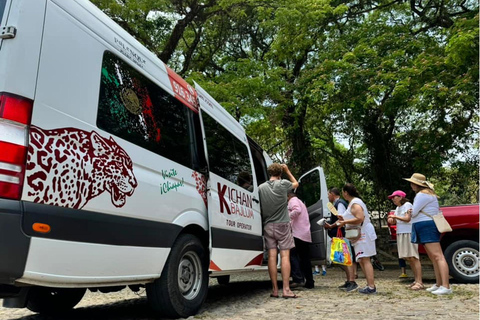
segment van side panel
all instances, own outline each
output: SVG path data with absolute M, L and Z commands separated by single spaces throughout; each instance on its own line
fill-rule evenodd
M 149 282 L 159 277 L 174 241 L 183 228 L 191 223 L 206 228 L 206 206 L 201 194 L 201 175 L 192 169 L 139 146 L 97 127 L 100 90 L 105 73 L 104 60 L 106 50 L 112 53 L 173 97 L 174 93 L 164 65 L 123 30 L 87 1 L 48 1 L 38 76 L 38 84 L 34 102 L 26 176 L 22 199 L 27 203 L 23 231 L 32 237 L 24 275 L 18 282 L 56 286 L 110 285 Z M 31 228 L 32 221 L 52 224 L 52 231 L 45 235 L 36 234 Z M 195 216 L 194 220 L 184 217 Z
M 5 26 L 14 26 L 17 30 L 15 38 L 1 40 L 0 53 L 0 92 L 10 92 L 33 100 L 35 91 L 39 58 L 43 28 L 46 0 L 31 1 L 25 0 L 16 0 L 11 3 L 10 10 L 6 9 L 5 14 L 8 12 L 8 16 L 4 18 Z

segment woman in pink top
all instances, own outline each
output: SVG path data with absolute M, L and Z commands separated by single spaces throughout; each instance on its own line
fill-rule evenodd
M 295 248 L 291 249 L 290 259 L 291 261 L 291 273 L 293 282 L 290 287 L 295 288 L 304 284 L 304 287 L 310 289 L 314 288 L 314 283 L 311 266 L 309 251 L 309 244 L 312 242 L 310 230 L 310 223 L 307 209 L 304 203 L 291 191 L 288 195 L 288 209 L 292 227 L 292 231 L 295 243 Z

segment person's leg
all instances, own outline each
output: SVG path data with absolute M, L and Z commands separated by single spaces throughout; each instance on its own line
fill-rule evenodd
M 272 285 L 272 294 L 276 296 L 278 295 L 277 270 L 278 272 L 277 261 L 277 250 L 276 248 L 274 249 L 269 249 L 268 252 L 268 270 Z
M 296 238 L 294 238 L 297 251 L 300 261 L 300 265 L 302 273 L 305 279 L 305 287 L 308 288 L 312 288 L 314 287 L 314 283 L 313 276 L 311 270 L 311 266 L 309 250 L 309 243 L 308 243 Z
M 399 265 L 401 269 L 401 277 L 404 276 L 406 276 L 406 263 L 404 259 L 400 258 L 399 259 Z
M 408 257 L 410 258 L 406 258 L 409 263 L 414 275 L 415 282 L 419 284 L 423 287 L 422 271 L 421 266 L 420 260 L 414 257 Z
M 362 257 L 358 261 L 366 278 L 367 284 L 370 288 L 375 288 L 374 277 L 374 272 L 373 267 L 370 260 L 370 257 Z
M 290 265 L 290 250 L 280 250 L 281 264 L 281 270 L 283 285 L 283 295 L 286 296 L 292 296 L 294 295 L 292 291 L 290 290 L 289 281 L 291 268 Z
M 450 288 L 449 283 L 449 270 L 448 265 L 445 259 L 440 243 L 435 242 L 433 243 L 427 243 L 424 245 L 428 255 L 432 262 L 434 266 L 437 287 L 440 285 L 448 289 Z
M 290 256 L 291 272 L 292 282 L 300 284 L 304 282 L 304 276 L 301 267 L 301 259 L 299 255 L 300 255 L 297 245 L 297 240 L 298 239 L 294 238 L 295 244 L 295 248 L 290 249 Z

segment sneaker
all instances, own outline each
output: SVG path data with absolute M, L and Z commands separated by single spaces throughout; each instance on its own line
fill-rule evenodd
M 435 291 L 440 288 L 440 287 L 435 284 L 431 287 L 426 289 L 427 292 L 431 292 Z
M 327 272 L 324 270 L 323 270 L 321 275 L 324 276 L 326 276 Z
M 319 271 L 315 271 L 311 274 L 315 275 L 319 275 L 321 273 Z
M 432 294 L 439 295 L 448 295 L 453 293 L 452 289 L 447 288 L 442 286 L 440 286 L 437 290 L 433 291 L 431 291 Z
M 363 288 L 358 290 L 359 293 L 366 294 L 375 294 L 377 293 L 376 288 L 377 287 L 373 288 L 373 289 L 368 286 L 367 286 Z
M 353 282 L 349 282 L 349 283 L 345 290 L 347 292 L 351 292 L 358 288 L 358 286 L 356 282 L 352 281 Z
M 349 281 L 344 281 L 346 282 L 342 285 L 338 286 L 339 289 L 344 290 L 346 289 L 349 284 Z
M 406 273 L 402 273 L 399 277 L 400 278 L 408 278 L 408 275 Z

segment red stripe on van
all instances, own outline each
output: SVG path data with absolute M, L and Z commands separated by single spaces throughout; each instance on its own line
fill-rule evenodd
M 176 98 L 188 107 L 194 111 L 198 113 L 198 100 L 197 93 L 193 87 L 191 86 L 183 79 L 171 69 L 165 65 L 168 72 L 169 79 Z
M 210 263 L 209 270 L 217 271 L 221 271 L 221 270 L 211 259 Z
M 260 254 L 249 262 L 245 267 L 250 266 L 260 266 L 262 265 L 263 257 L 264 254 L 262 253 Z

